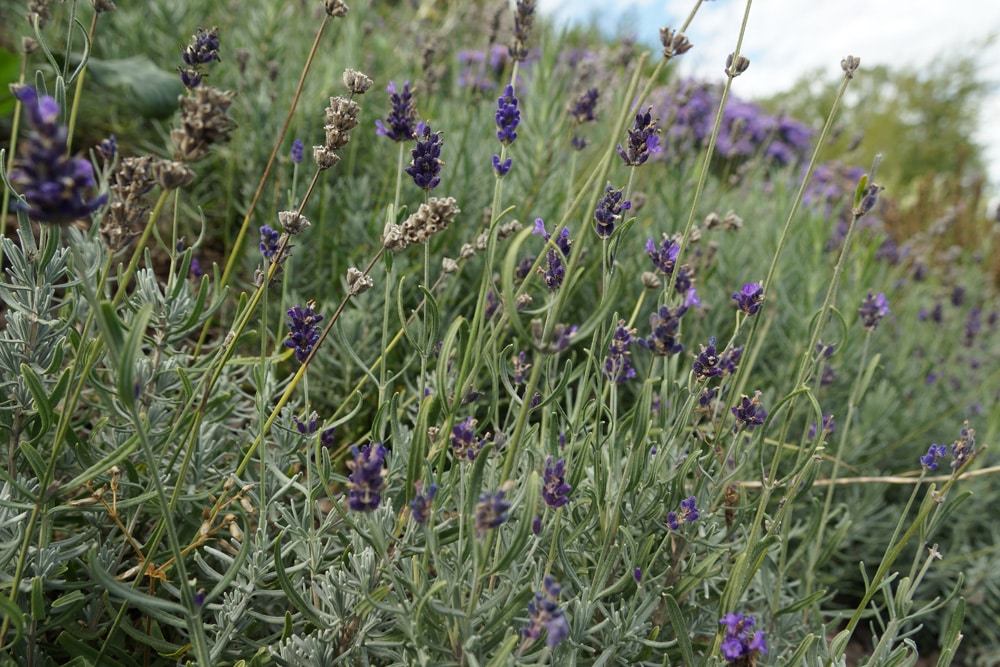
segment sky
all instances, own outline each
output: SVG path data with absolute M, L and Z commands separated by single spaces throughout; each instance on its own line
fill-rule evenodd
M 984 80 L 992 83 L 992 93 L 981 111 L 976 139 L 983 147 L 994 192 L 1000 190 L 1000 2 L 991 0 L 756 0 L 752 5 L 741 52 L 751 60 L 751 67 L 734 82 L 734 94 L 748 100 L 789 89 L 803 74 L 821 68 L 829 80 L 840 79 L 840 60 L 848 54 L 861 57 L 860 77 L 865 67 L 882 63 L 894 67 L 920 67 L 934 58 L 983 48 L 977 60 L 982 63 Z M 657 45 L 660 26 L 680 27 L 696 0 L 538 0 L 539 11 L 560 21 L 587 21 L 594 18 L 612 34 L 632 34 L 639 42 Z M 677 60 L 680 73 L 722 82 L 725 56 L 734 50 L 747 0 L 704 1 L 686 34 L 695 47 Z M 984 49 L 985 41 L 992 33 L 999 39 Z

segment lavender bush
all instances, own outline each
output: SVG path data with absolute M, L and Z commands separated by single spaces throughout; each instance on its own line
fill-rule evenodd
M 817 167 L 815 156 L 831 127 L 772 117 L 730 94 L 749 61 L 733 53 L 721 81 L 666 83 L 677 59 L 693 48 L 680 25 L 660 30 L 661 52 L 598 43 L 584 55 L 544 25 L 528 0 L 490 10 L 441 6 L 416 16 L 328 0 L 311 5 L 247 0 L 235 14 L 211 3 L 189 3 L 190 37 L 178 54 L 162 46 L 183 40 L 170 6 L 124 9 L 96 2 L 30 3 L 10 146 L 2 152 L 4 191 L 1 371 L 7 459 L 0 472 L 0 640 L 5 664 L 398 665 L 683 665 L 846 664 L 849 648 L 874 665 L 903 665 L 936 654 L 939 664 L 990 664 L 1000 650 L 991 501 L 989 443 L 997 431 L 997 299 L 975 263 L 960 280 L 920 237 L 892 245 L 876 218 L 886 199 L 876 175 Z M 153 87 L 177 103 L 168 121 L 130 110 Z M 841 96 L 861 69 L 850 55 L 843 60 Z M 93 85 L 116 92 L 98 118 Z M 301 38 L 315 28 L 315 49 Z

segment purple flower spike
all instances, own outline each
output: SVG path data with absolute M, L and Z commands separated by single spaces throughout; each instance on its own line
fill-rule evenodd
M 301 139 L 296 138 L 293 142 L 291 149 L 291 159 L 294 164 L 298 164 L 302 162 L 304 155 L 304 146 Z
M 569 634 L 569 626 L 564 611 L 558 606 L 561 588 L 551 576 L 546 576 L 543 585 L 543 589 L 536 592 L 534 600 L 528 603 L 528 610 L 531 623 L 522 631 L 525 638 L 534 640 L 540 637 L 543 630 L 547 632 L 547 645 L 555 646 L 567 638 Z
M 499 176 L 505 176 L 510 171 L 512 164 L 512 158 L 508 157 L 501 163 L 499 155 L 494 155 L 492 159 L 492 163 L 495 173 Z
M 599 202 L 595 211 L 596 229 L 598 236 L 605 238 L 609 237 L 614 232 L 617 221 L 621 219 L 623 213 L 631 208 L 631 202 L 627 200 L 623 201 L 623 189 L 615 190 L 610 184 L 606 186 L 605 194 Z
M 920 457 L 920 462 L 923 467 L 929 470 L 936 470 L 939 466 L 937 460 L 946 455 L 947 451 L 947 447 L 943 445 L 932 444 L 928 449 L 926 455 Z
M 636 377 L 636 370 L 632 365 L 629 358 L 630 353 L 628 347 L 634 339 L 635 330 L 626 328 L 624 320 L 620 320 L 614 334 L 605 362 L 604 375 L 617 383 L 623 383 Z
M 626 166 L 639 166 L 645 163 L 651 155 L 659 152 L 659 134 L 658 120 L 653 120 L 651 114 L 652 107 L 649 107 L 645 112 L 641 112 L 636 115 L 634 126 L 628 132 L 627 146 L 623 147 L 622 144 L 618 144 L 617 149 L 620 156 Z
M 720 624 L 725 626 L 725 637 L 720 646 L 723 656 L 730 664 L 756 664 L 756 654 L 767 654 L 765 635 L 763 631 L 752 631 L 755 621 L 754 617 L 730 612 L 723 618 L 719 619 Z
M 652 332 L 649 337 L 637 341 L 640 346 L 650 351 L 656 356 L 667 356 L 680 353 L 685 347 L 678 341 L 679 335 L 680 318 L 689 310 L 686 306 L 681 306 L 671 309 L 668 305 L 663 305 L 654 313 L 650 317 L 650 323 Z
M 15 97 L 23 103 L 31 129 L 28 140 L 21 145 L 20 154 L 8 179 L 27 201 L 15 200 L 14 207 L 27 213 L 28 217 L 38 222 L 58 224 L 65 224 L 88 217 L 107 202 L 106 193 L 87 202 L 84 192 L 95 186 L 93 167 L 87 159 L 67 157 L 68 130 L 59 124 L 60 108 L 54 98 L 40 95 L 31 86 L 23 86 L 14 92 Z
M 503 94 L 498 100 L 498 108 L 494 118 L 498 127 L 497 138 L 502 144 L 509 145 L 517 139 L 516 129 L 520 121 L 520 111 L 518 107 L 518 102 L 511 85 L 506 85 Z
M 763 424 L 768 414 L 765 408 L 759 402 L 760 392 L 756 391 L 752 399 L 743 394 L 740 405 L 730 408 L 738 423 L 734 426 L 734 433 L 739 431 L 741 427 L 745 427 L 748 431 L 752 431 L 754 428 Z
M 546 461 L 546 467 L 544 471 L 542 496 L 545 502 L 549 507 L 556 508 L 563 506 L 568 502 L 568 494 L 572 487 L 565 482 L 566 468 L 564 459 L 560 459 L 554 464 L 552 463 L 553 457 L 549 456 Z
M 418 138 L 416 145 L 411 151 L 412 159 L 411 165 L 404 170 L 412 177 L 416 185 L 426 191 L 433 189 L 440 183 L 439 173 L 443 163 L 440 159 L 441 150 L 443 143 L 440 132 L 432 132 L 429 124 L 421 122 L 417 125 L 416 134 Z
M 881 320 L 890 313 L 889 304 L 884 294 L 880 292 L 876 297 L 870 291 L 858 311 L 861 318 L 862 326 L 868 331 L 874 331 L 878 326 Z
M 386 471 L 383 466 L 387 450 L 382 444 L 373 442 L 360 448 L 352 445 L 351 450 L 354 460 L 347 463 L 352 472 L 349 476 L 349 508 L 355 511 L 373 511 L 380 505 Z
M 421 492 L 422 488 L 422 483 L 418 481 L 415 485 L 417 490 L 417 495 L 410 503 L 413 518 L 419 524 L 426 524 L 430 516 L 430 511 L 433 505 L 433 501 L 438 489 L 437 483 L 432 483 L 426 492 Z
M 410 84 L 408 80 L 404 85 L 402 92 L 397 93 L 395 83 L 391 81 L 386 88 L 389 98 L 391 109 L 384 123 L 380 120 L 376 120 L 376 134 L 398 142 L 412 140 L 416 134 L 416 111 L 412 93 L 410 89 Z
M 739 292 L 734 292 L 731 298 L 737 302 L 737 306 L 740 310 L 748 315 L 755 315 L 759 310 L 764 298 L 764 291 L 761 283 L 745 283 Z
M 320 331 L 318 323 L 324 319 L 322 315 L 314 312 L 315 303 L 310 301 L 305 308 L 295 306 L 288 310 L 287 314 L 289 318 L 288 323 L 290 330 L 288 338 L 284 343 L 286 347 L 294 348 L 296 357 L 302 364 L 307 359 L 313 347 L 319 341 Z
M 482 538 L 488 530 L 498 527 L 509 518 L 510 503 L 504 499 L 508 488 L 502 488 L 494 493 L 485 493 L 480 496 L 477 504 L 475 517 L 477 536 Z

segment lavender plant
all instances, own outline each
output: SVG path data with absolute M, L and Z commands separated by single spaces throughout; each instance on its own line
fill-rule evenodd
M 604 59 L 600 91 L 566 63 L 568 48 L 525 1 L 485 27 L 449 4 L 422 18 L 327 0 L 307 10 L 321 16 L 308 54 L 297 31 L 314 23 L 306 10 L 289 6 L 273 30 L 292 38 L 229 56 L 229 46 L 274 18 L 267 3 L 249 0 L 244 22 L 206 3 L 187 47 L 155 65 L 183 84 L 170 127 L 144 138 L 88 139 L 96 120 L 74 112 L 89 95 L 87 72 L 145 45 L 106 37 L 142 12 L 64 3 L 59 12 L 94 12 L 86 40 L 44 24 L 54 6 L 31 2 L 23 59 L 34 85 L 22 87 L 13 139 L 0 161 L 17 237 L 0 239 L 5 264 L 0 294 L 6 309 L 0 340 L 7 460 L 0 477 L 0 650 L 12 664 L 724 665 L 845 664 L 846 650 L 868 640 L 869 664 L 905 664 L 937 651 L 940 664 L 988 658 L 1000 645 L 998 621 L 968 602 L 975 581 L 985 609 L 998 598 L 985 577 L 996 561 L 980 540 L 983 512 L 960 511 L 996 472 L 986 447 L 1000 425 L 985 408 L 997 399 L 996 295 L 984 280 L 961 284 L 921 256 L 920 238 L 890 262 L 878 228 L 865 225 L 885 200 L 874 169 L 843 190 L 814 172 L 837 108 L 818 132 L 790 119 L 767 119 L 728 92 L 750 61 L 733 51 L 722 83 L 684 83 L 671 98 L 659 95 L 674 61 L 693 49 L 683 26 L 660 30 L 662 52 Z M 428 25 L 461 26 L 460 39 L 421 52 L 482 69 L 428 86 L 405 52 Z M 468 50 L 500 42 L 506 55 L 476 60 Z M 386 109 L 363 96 L 378 82 L 390 95 Z M 850 56 L 842 64 L 843 94 L 860 64 Z M 963 639 L 964 617 L 973 617 L 985 639 Z M 176 30 L 170 15 L 152 15 L 151 30 Z M 740 180 L 718 170 L 719 155 L 742 169 Z M 469 85 L 490 93 L 469 100 Z

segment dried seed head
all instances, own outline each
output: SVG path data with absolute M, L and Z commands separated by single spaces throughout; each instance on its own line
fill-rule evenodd
M 404 236 L 402 228 L 398 225 L 389 221 L 385 226 L 382 237 L 383 246 L 388 250 L 392 252 L 398 252 L 406 248 L 408 242 Z
M 841 62 L 842 69 L 845 73 L 846 78 L 853 79 L 855 73 L 860 64 L 861 60 L 860 57 L 856 57 L 848 54 Z
M 723 226 L 726 231 L 739 231 L 743 225 L 743 220 L 731 210 L 726 213 L 723 219 Z
M 310 227 L 310 222 L 297 211 L 282 211 L 278 213 L 278 219 L 283 230 L 290 235 L 294 236 L 299 234 Z
M 482 251 L 486 249 L 488 244 L 489 236 L 489 231 L 485 231 L 478 235 L 475 241 L 475 249 Z
M 442 270 L 445 275 L 450 274 L 456 272 L 458 269 L 458 262 L 452 258 L 444 257 L 442 260 Z
M 708 230 L 714 230 L 720 227 L 722 223 L 722 220 L 716 212 L 711 212 L 705 217 L 704 222 L 704 227 Z
M 669 60 L 675 56 L 680 55 L 690 50 L 693 46 L 682 32 L 673 30 L 668 27 L 664 27 L 660 29 L 660 40 L 663 47 L 663 54 L 665 59 Z
M 348 293 L 352 296 L 357 296 L 363 293 L 372 287 L 374 283 L 372 278 L 355 267 L 350 267 L 347 272 Z
M 459 254 L 460 259 L 468 259 L 475 255 L 476 250 L 471 243 L 466 243 L 461 246 Z
M 512 236 L 522 229 L 521 222 L 514 220 L 500 226 L 498 230 L 498 240 L 502 240 Z
M 166 160 L 156 160 L 150 167 L 150 174 L 160 186 L 165 190 L 174 190 L 185 186 L 191 183 L 195 178 L 195 174 L 193 170 L 185 164 L 181 162 Z
M 734 78 L 747 70 L 750 65 L 749 59 L 742 55 L 736 56 L 731 52 L 727 57 L 725 70 L 727 75 Z
M 116 10 L 116 6 L 112 0 L 91 0 L 91 5 L 97 13 L 111 12 Z
M 515 300 L 515 306 L 516 310 L 520 312 L 526 308 L 532 302 L 532 298 L 528 293 L 524 293 L 517 296 Z
M 335 153 L 324 146 L 314 146 L 314 159 L 319 170 L 326 170 L 336 165 L 340 161 L 340 157 Z
M 349 8 L 347 4 L 341 0 L 325 0 L 325 12 L 331 17 L 336 18 L 345 16 L 348 12 Z
M 653 272 L 647 271 L 642 273 L 641 278 L 644 288 L 649 289 L 658 289 L 663 285 L 658 275 Z
M 180 115 L 180 127 L 171 130 L 171 140 L 177 152 L 175 157 L 186 162 L 194 162 L 207 156 L 209 149 L 213 144 L 226 142 L 236 125 L 235 121 L 227 114 L 235 94 L 229 91 L 222 91 L 208 86 L 200 86 L 179 97 Z
M 345 69 L 343 76 L 343 81 L 345 85 L 352 94 L 362 95 L 373 86 L 373 80 L 363 73 L 352 69 Z

